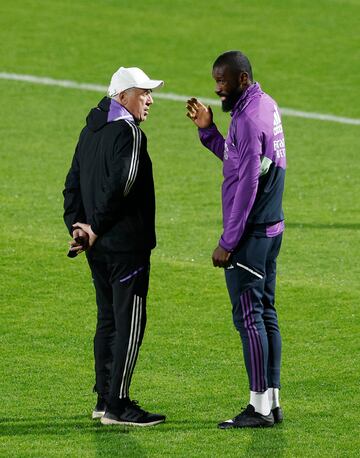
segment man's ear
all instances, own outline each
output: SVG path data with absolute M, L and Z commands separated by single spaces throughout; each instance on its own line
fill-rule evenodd
M 119 94 L 118 95 L 118 99 L 119 103 L 123 105 L 123 106 L 127 106 L 126 105 L 128 101 L 128 96 L 126 91 L 124 91 Z
M 239 76 L 239 84 L 241 88 L 245 88 L 249 85 L 250 81 L 249 76 L 247 72 L 241 72 Z

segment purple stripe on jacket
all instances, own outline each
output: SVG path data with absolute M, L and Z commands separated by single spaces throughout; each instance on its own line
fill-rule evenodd
M 281 221 L 273 225 L 271 225 L 266 228 L 266 236 L 270 238 L 272 237 L 276 237 L 276 236 L 281 234 L 284 230 L 285 229 L 285 225 L 284 221 Z

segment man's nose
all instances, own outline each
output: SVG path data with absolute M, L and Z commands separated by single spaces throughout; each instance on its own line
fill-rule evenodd
M 215 93 L 217 94 L 221 93 L 221 85 L 218 83 L 216 83 L 215 88 Z
M 147 99 L 147 104 L 149 105 L 153 104 L 153 99 L 151 94 L 148 94 Z

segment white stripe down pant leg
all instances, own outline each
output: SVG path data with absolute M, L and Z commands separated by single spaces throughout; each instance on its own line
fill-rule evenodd
M 150 265 L 149 256 L 136 256 L 117 263 L 107 264 L 96 262 L 89 262 L 92 272 L 97 295 L 98 315 L 97 330 L 94 341 L 95 366 L 96 374 L 96 388 L 99 393 L 99 387 L 106 387 L 106 393 L 100 393 L 107 399 L 108 405 L 116 409 L 120 399 L 128 398 L 131 380 L 144 334 L 146 323 L 146 299 L 148 290 Z M 111 313 L 109 309 L 109 291 L 111 291 Z M 106 362 L 100 359 L 107 355 Z M 109 370 L 103 370 L 106 363 Z M 106 316 L 106 322 L 102 322 L 104 316 Z M 109 368 L 109 353 L 110 355 L 111 363 Z

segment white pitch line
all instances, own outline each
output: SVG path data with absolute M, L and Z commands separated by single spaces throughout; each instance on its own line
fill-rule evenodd
M 83 83 L 67 80 L 60 80 L 47 77 L 41 77 L 30 75 L 15 74 L 15 73 L 0 72 L 0 79 L 26 82 L 30 83 L 62 87 L 67 88 L 107 93 L 107 86 L 88 83 Z M 360 119 L 341 117 L 329 114 L 325 114 L 301 111 L 290 108 L 285 108 L 281 108 L 281 113 L 286 116 L 298 117 L 302 118 L 333 122 L 344 124 L 356 125 L 360 125 Z M 191 97 L 172 93 L 165 93 L 157 92 L 153 94 L 156 98 L 174 101 L 185 102 Z M 221 102 L 216 99 L 198 97 L 203 103 L 220 106 Z

